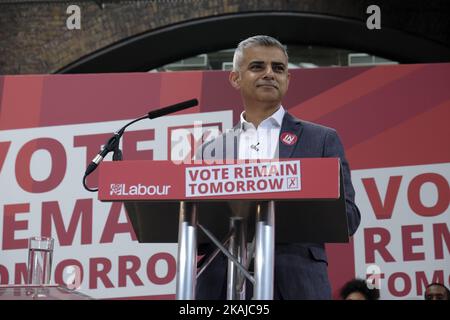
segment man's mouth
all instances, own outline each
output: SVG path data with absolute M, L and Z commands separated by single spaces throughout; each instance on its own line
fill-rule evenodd
M 270 83 L 263 83 L 261 84 L 257 84 L 257 87 L 269 87 L 277 89 L 279 88 L 274 84 Z

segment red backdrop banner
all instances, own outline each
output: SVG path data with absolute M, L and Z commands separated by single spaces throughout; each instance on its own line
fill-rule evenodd
M 126 160 L 182 160 L 191 155 L 208 133 L 209 140 L 236 123 L 242 110 L 241 97 L 228 83 L 228 73 L 220 71 L 200 72 L 6 76 L 0 77 L 0 283 L 23 283 L 25 279 L 27 255 L 27 238 L 36 235 L 50 235 L 56 239 L 52 277 L 54 283 L 71 283 L 75 272 L 82 273 L 78 290 L 98 298 L 148 296 L 164 298 L 173 297 L 175 289 L 176 246 L 168 244 L 138 244 L 121 203 L 102 203 L 92 194 L 83 189 L 81 181 L 86 166 L 113 132 L 129 121 L 157 108 L 193 98 L 199 99 L 199 106 L 160 119 L 138 122 L 125 133 L 121 146 Z M 349 244 L 328 244 L 329 272 L 335 298 L 342 284 L 356 276 L 375 279 L 383 299 L 421 299 L 425 285 L 433 281 L 450 284 L 450 233 L 449 229 L 450 133 L 450 64 L 419 64 L 373 67 L 304 69 L 291 70 L 290 88 L 282 106 L 296 117 L 334 128 L 342 139 L 351 168 L 357 203 L 361 210 L 362 224 Z M 88 184 L 96 184 L 98 171 L 88 179 Z M 196 122 L 201 122 L 202 130 L 196 130 Z M 184 146 L 175 152 L 173 145 Z

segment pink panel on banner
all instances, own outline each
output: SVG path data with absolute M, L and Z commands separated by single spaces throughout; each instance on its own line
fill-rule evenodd
M 430 108 L 426 111 L 374 136 L 363 143 L 351 147 L 347 152 L 347 156 L 352 166 L 352 169 L 369 168 L 375 168 L 421 164 L 448 162 L 450 161 L 450 147 L 444 147 L 439 140 L 445 137 L 450 137 L 450 127 L 447 120 L 450 119 L 450 99 L 433 108 Z
M 165 73 L 161 74 L 160 104 L 162 106 L 171 105 L 183 101 L 194 99 L 199 99 L 199 106 L 183 110 L 176 113 L 174 115 L 193 113 L 200 112 L 202 102 L 200 98 L 202 91 L 202 81 L 204 72 L 181 72 L 177 73 Z
M 401 123 L 406 120 L 428 110 L 443 101 L 450 99 L 450 92 L 446 83 L 450 83 L 450 76 L 439 66 L 432 65 L 425 68 L 422 64 L 422 68 L 414 67 L 414 71 L 391 83 L 343 105 L 338 109 L 316 120 L 321 124 L 335 128 L 339 132 L 344 144 L 348 148 L 361 143 L 370 138 Z M 396 69 L 386 67 L 386 77 L 391 73 L 396 74 Z M 346 94 L 351 95 L 351 90 Z
M 384 67 L 370 68 L 363 72 L 357 75 L 322 92 L 318 92 L 316 96 L 290 109 L 290 112 L 297 114 L 302 119 L 310 121 L 315 121 L 361 97 L 388 85 L 392 82 L 405 76 L 424 66 L 402 66 L 393 68 L 391 67 Z M 348 73 L 348 69 L 344 74 Z
M 3 78 L 4 80 L 2 96 L 0 98 L 1 109 L 0 118 L 0 130 L 5 130 L 17 128 L 31 127 L 40 126 L 41 112 L 42 112 L 41 105 L 43 97 L 43 84 L 47 76 L 34 75 L 32 76 L 7 76 Z
M 156 74 L 137 73 L 132 75 L 128 74 L 63 75 L 57 75 L 46 78 L 44 85 L 44 96 L 42 102 L 42 126 L 83 123 L 129 119 L 135 118 L 160 107 L 160 99 L 159 94 L 161 83 L 161 74 Z

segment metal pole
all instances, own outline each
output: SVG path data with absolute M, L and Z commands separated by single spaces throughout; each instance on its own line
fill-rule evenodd
M 242 265 L 246 265 L 247 254 L 246 247 L 246 239 L 245 220 L 241 217 L 230 217 L 230 230 L 232 230 L 232 235 L 229 244 L 229 251 Z M 230 259 L 228 260 L 227 289 L 227 300 L 245 300 L 245 275 L 240 271 L 235 263 Z
M 255 276 L 254 296 L 253 298 L 257 300 L 273 300 L 274 276 L 274 257 L 275 237 L 274 233 L 275 219 L 275 205 L 274 201 L 257 204 L 256 223 L 255 263 L 254 278 Z
M 196 275 L 197 247 L 197 236 L 196 232 L 197 214 L 195 204 L 182 201 L 180 204 L 179 223 L 178 244 L 178 257 L 176 283 L 176 300 L 195 300 Z

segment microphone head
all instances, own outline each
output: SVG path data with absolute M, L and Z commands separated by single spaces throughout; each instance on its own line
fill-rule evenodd
M 149 112 L 147 117 L 151 119 L 163 116 L 183 110 L 198 105 L 198 100 L 196 99 L 193 99 L 182 102 L 169 106 Z
M 185 104 L 186 106 L 186 108 L 193 107 L 198 105 L 198 100 L 194 98 L 195 99 L 188 100 L 184 102 L 179 103 L 181 104 Z

